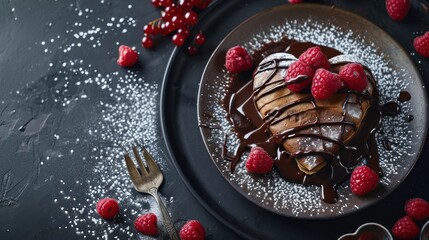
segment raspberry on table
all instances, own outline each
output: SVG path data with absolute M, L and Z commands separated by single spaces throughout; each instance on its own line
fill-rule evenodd
M 315 73 L 313 79 L 311 90 L 313 97 L 320 100 L 327 99 L 334 95 L 342 86 L 342 82 L 338 74 L 333 73 L 325 69 L 321 68 L 319 68 Z
M 96 207 L 97 213 L 104 219 L 111 219 L 118 215 L 120 208 L 119 204 L 116 199 L 110 198 L 105 198 L 101 199 L 97 202 Z
M 429 217 L 429 203 L 425 200 L 421 198 L 414 198 L 407 200 L 404 207 L 405 213 L 410 217 L 416 220 L 422 221 L 428 219 Z
M 304 1 L 302 0 L 288 0 L 289 3 L 294 4 L 301 3 Z
M 119 48 L 119 56 L 116 63 L 122 67 L 130 67 L 135 65 L 138 61 L 138 53 L 134 50 L 128 46 L 124 45 L 121 45 Z
M 134 222 L 134 225 L 137 230 L 142 233 L 146 235 L 152 236 L 156 236 L 158 234 L 157 219 L 156 215 L 152 213 L 147 214 L 139 216 Z
M 195 220 L 190 220 L 181 228 L 179 233 L 180 237 L 181 240 L 204 240 L 205 238 L 205 230 L 201 223 L 199 221 Z
M 308 48 L 306 51 L 299 56 L 299 60 L 300 60 L 307 64 L 315 71 L 320 68 L 325 68 L 323 69 L 329 70 L 330 68 L 330 64 L 327 57 L 326 56 L 322 51 L 320 47 L 316 46 L 314 47 Z
M 357 166 L 353 171 L 350 178 L 350 185 L 351 191 L 355 194 L 359 196 L 365 195 L 369 193 L 375 189 L 378 185 L 379 181 L 379 176 L 372 169 L 367 166 Z
M 418 53 L 424 57 L 429 58 L 429 31 L 423 35 L 416 37 L 413 42 L 414 47 L 417 52 Z
M 357 63 L 350 63 L 345 65 L 340 69 L 339 74 L 340 77 L 343 82 L 345 87 L 351 90 L 355 90 L 360 92 L 366 89 L 368 81 L 367 76 L 364 69 L 362 65 Z
M 392 228 L 392 233 L 395 238 L 402 240 L 409 240 L 417 238 L 419 234 L 420 230 L 416 223 L 413 220 L 413 219 L 408 216 L 401 217 L 403 218 L 398 219 Z
M 251 58 L 246 49 L 240 46 L 236 46 L 229 49 L 226 54 L 225 65 L 226 69 L 231 73 L 238 73 L 246 71 L 250 69 L 253 65 L 252 59 Z
M 407 15 L 409 11 L 410 7 L 410 1 L 408 0 L 386 0 L 386 9 L 388 14 L 392 19 L 396 21 L 400 21 L 404 19 Z
M 286 75 L 285 80 L 290 91 L 296 93 L 300 92 L 310 86 L 313 78 L 314 72 L 311 67 L 307 64 L 300 60 L 297 60 L 297 61 L 291 64 L 288 69 Z M 298 80 L 298 82 L 291 84 L 289 83 L 291 82 L 295 82 L 293 81 Z
M 260 174 L 265 174 L 271 171 L 273 166 L 274 162 L 273 158 L 262 148 L 260 147 L 253 147 L 250 152 L 245 165 L 246 169 L 251 173 Z

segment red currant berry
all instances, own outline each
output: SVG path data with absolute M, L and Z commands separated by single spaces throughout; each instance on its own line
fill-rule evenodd
M 172 25 L 170 21 L 165 21 L 165 22 L 161 24 L 160 33 L 163 35 L 167 35 L 174 31 L 175 28 Z
M 191 56 L 193 56 L 197 54 L 198 52 L 198 48 L 194 45 L 189 45 L 187 49 L 187 54 Z
M 207 8 L 211 2 L 211 0 L 200 0 L 198 4 L 196 5 L 195 6 L 200 9 L 202 10 L 203 9 Z
M 185 23 L 191 25 L 195 25 L 198 21 L 198 15 L 197 13 L 193 11 L 188 11 L 190 12 L 185 13 L 184 17 L 185 19 Z
M 189 0 L 190 3 L 194 6 L 195 6 L 200 3 L 200 0 Z
M 178 29 L 183 27 L 184 25 L 185 27 L 185 20 L 183 16 L 181 15 L 176 15 L 172 17 L 171 21 L 172 25 L 175 28 L 173 29 Z
M 182 0 L 179 2 L 179 6 L 178 6 L 180 10 L 184 13 L 190 11 L 192 9 L 193 5 L 190 1 Z
M 175 4 L 171 4 L 173 5 L 168 6 L 161 12 L 161 16 L 164 21 L 168 21 L 171 20 L 172 17 L 180 13 L 179 9 L 178 8 Z
M 144 48 L 151 48 L 153 46 L 153 42 L 152 38 L 148 35 L 145 35 L 143 38 L 141 43 Z
M 206 42 L 206 38 L 204 34 L 200 32 L 200 33 L 196 35 L 195 40 L 196 44 L 201 45 L 202 45 Z
M 174 45 L 179 46 L 183 45 L 185 41 L 185 37 L 181 34 L 175 34 L 174 36 L 173 34 L 172 40 L 173 44 L 176 44 Z
M 160 3 L 159 4 L 164 7 L 165 7 L 169 6 L 173 4 L 173 0 L 159 0 Z
M 154 25 L 148 24 L 146 25 L 144 25 L 143 30 L 144 33 L 147 34 L 151 34 L 153 26 Z
M 151 35 L 155 35 L 159 34 L 160 30 L 158 26 L 153 25 L 152 30 L 152 31 Z
M 151 23 L 150 23 L 146 25 L 145 25 L 143 29 L 145 34 L 150 35 L 157 35 L 159 31 L 159 28 Z
M 161 7 L 161 1 L 159 0 L 151 0 L 153 6 L 157 8 L 160 7 Z
M 179 28 L 176 33 L 180 34 L 184 36 L 186 38 L 189 36 L 190 32 L 188 28 L 186 27 L 181 27 L 183 28 Z

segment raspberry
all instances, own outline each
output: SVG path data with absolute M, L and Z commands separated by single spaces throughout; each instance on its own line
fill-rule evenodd
M 118 215 L 120 208 L 118 203 L 117 200 L 110 198 L 103 198 L 98 201 L 96 205 L 96 209 L 99 215 L 104 219 L 111 219 Z
M 142 215 L 137 218 L 134 222 L 134 225 L 137 230 L 142 233 L 146 235 L 154 236 L 157 235 L 158 231 L 157 224 L 157 218 L 155 214 L 151 213 L 143 215 Z
M 424 34 L 424 35 L 416 37 L 413 44 L 415 49 L 418 53 L 424 57 L 429 58 L 429 31 Z
M 287 85 L 290 91 L 297 93 L 300 92 L 306 88 L 310 85 L 314 74 L 314 72 L 311 67 L 302 61 L 299 60 L 291 64 L 287 71 L 287 74 L 285 78 L 286 83 L 293 82 L 295 79 L 299 81 L 298 82 L 293 84 L 289 84 Z
M 394 20 L 396 21 L 400 21 L 404 19 L 407 15 L 410 8 L 410 1 L 408 0 L 386 0 L 386 7 L 388 15 Z
M 268 173 L 272 169 L 274 162 L 273 158 L 262 148 L 260 147 L 253 147 L 250 152 L 245 165 L 247 170 L 251 173 L 262 174 Z
M 301 3 L 304 1 L 302 0 L 288 0 L 289 3 L 294 4 Z
M 183 240 L 204 240 L 205 238 L 205 230 L 204 228 L 199 221 L 195 220 L 190 220 L 182 227 L 179 234 L 180 234 L 180 239 Z
M 309 48 L 303 53 L 299 56 L 299 60 L 300 60 L 307 64 L 315 71 L 320 68 L 325 68 L 323 69 L 329 70 L 330 68 L 330 64 L 326 56 L 318 46 Z
M 343 82 L 345 87 L 351 90 L 362 91 L 367 87 L 367 76 L 363 67 L 363 66 L 357 63 L 350 63 L 345 65 L 340 69 L 339 74 L 340 77 Z
M 413 239 L 418 237 L 420 230 L 416 223 L 413 220 L 413 219 L 408 216 L 405 216 L 397 220 L 392 229 L 392 233 L 395 238 L 402 240 L 408 240 Z
M 416 220 L 421 220 L 419 221 L 426 220 L 429 216 L 429 203 L 425 200 L 421 198 L 414 198 L 407 201 L 406 202 L 404 208 L 406 214 L 410 217 Z
M 227 70 L 231 73 L 236 73 L 243 72 L 249 70 L 252 66 L 253 65 L 252 60 L 246 49 L 240 46 L 236 46 L 231 48 L 227 51 L 226 56 L 225 66 Z
M 129 47 L 130 46 L 123 45 L 122 44 L 119 48 L 119 56 L 116 63 L 122 67 L 130 67 L 136 64 L 138 60 L 138 53 Z
M 316 71 L 314 75 L 312 84 L 311 89 L 312 94 L 315 99 L 326 99 L 332 96 L 341 88 L 343 83 L 342 82 L 338 74 L 336 74 L 322 68 L 321 68 Z
M 357 166 L 353 171 L 350 178 L 350 185 L 351 191 L 355 194 L 359 196 L 367 194 L 373 190 L 378 186 L 379 178 L 379 176 L 373 170 L 366 166 Z

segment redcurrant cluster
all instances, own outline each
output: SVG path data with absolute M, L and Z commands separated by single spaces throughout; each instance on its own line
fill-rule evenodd
M 144 36 L 142 40 L 142 46 L 145 48 L 153 48 L 153 38 L 158 35 L 171 37 L 171 41 L 177 46 L 182 46 L 190 34 L 190 28 L 197 24 L 199 16 L 198 13 L 202 10 L 207 8 L 211 1 L 212 0 L 151 0 L 154 7 L 162 9 L 161 13 L 161 17 L 145 25 L 143 29 L 144 31 Z M 193 43 L 188 46 L 187 51 L 189 55 L 195 55 L 198 50 L 198 46 L 205 44 L 206 38 L 201 30 L 195 37 Z

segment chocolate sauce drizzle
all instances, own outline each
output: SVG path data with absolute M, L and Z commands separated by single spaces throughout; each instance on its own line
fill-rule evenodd
M 271 93 L 285 88 L 289 85 L 306 80 L 307 76 L 300 76 L 287 82 L 282 79 L 272 79 L 277 76 L 277 72 L 286 70 L 305 49 L 318 45 L 310 43 L 304 43 L 285 38 L 279 43 L 273 43 L 274 48 L 267 44 L 260 52 L 256 52 L 253 57 L 255 61 L 261 63 L 254 71 L 251 78 L 261 73 L 268 74 L 265 81 L 253 87 L 253 81 L 249 81 L 249 76 L 233 80 L 224 103 L 230 120 L 240 141 L 233 154 L 228 154 L 227 147 L 227 135 L 224 143 L 222 157 L 231 162 L 230 169 L 232 173 L 245 151 L 254 146 L 260 146 L 275 158 L 275 165 L 284 179 L 291 182 L 313 185 L 318 185 L 322 187 L 322 198 L 324 202 L 334 203 L 338 200 L 336 189 L 350 174 L 353 168 L 361 162 L 364 158 L 368 159 L 367 165 L 382 176 L 382 172 L 379 166 L 379 158 L 376 144 L 375 135 L 380 126 L 381 117 L 376 84 L 371 72 L 366 68 L 368 77 L 372 86 L 372 95 L 366 90 L 361 93 L 343 89 L 338 93 L 346 96 L 342 105 L 343 113 L 341 120 L 328 122 L 322 121 L 317 116 L 313 122 L 280 131 L 274 134 L 269 130 L 271 126 L 303 112 L 284 114 L 294 106 L 306 103 L 313 107 L 304 111 L 323 111 L 323 107 L 317 105 L 316 101 L 310 93 L 294 102 L 288 102 L 284 105 L 276 107 L 270 110 L 263 117 L 260 111 L 266 105 L 280 98 L 287 97 L 290 92 L 271 100 L 258 108 L 256 102 Z M 283 146 L 284 141 L 294 138 L 302 138 L 317 139 L 334 144 L 336 151 L 328 150 L 323 143 L 323 150 L 311 151 L 299 149 L 295 152 L 289 152 Z M 364 100 L 369 102 L 369 106 L 359 127 L 352 121 L 346 119 L 349 104 L 356 104 L 361 105 Z M 305 157 L 312 159 L 323 166 L 313 174 L 307 174 L 300 170 L 296 159 Z M 341 126 L 340 139 L 333 139 L 322 134 L 311 133 L 305 130 L 329 126 Z M 340 55 L 335 49 L 319 46 L 329 58 Z M 283 51 L 282 58 L 262 59 L 271 54 L 270 49 L 277 52 Z M 347 128 L 354 132 L 354 136 L 346 143 L 342 138 Z M 348 61 L 343 61 L 332 65 L 332 71 L 337 70 Z M 280 51 L 279 46 L 284 47 Z

